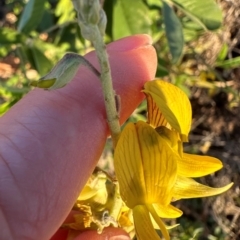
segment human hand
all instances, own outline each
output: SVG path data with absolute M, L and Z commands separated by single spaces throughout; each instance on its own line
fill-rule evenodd
M 78 195 L 92 172 L 103 149 L 108 132 L 100 81 L 95 75 L 85 68 L 81 67 L 71 83 L 61 89 L 50 91 L 36 89 L 30 92 L 0 119 L 0 240 L 49 239 L 64 221 L 71 209 Z M 121 109 L 120 120 L 122 124 L 144 97 L 140 91 L 145 81 L 155 78 L 154 77 L 157 63 L 155 49 L 150 45 L 151 41 L 147 35 L 138 35 L 120 40 L 108 45 L 108 49 L 115 91 L 121 98 Z M 76 239 L 99 239 L 96 232 L 90 231 L 84 233 Z M 95 67 L 99 68 L 94 52 L 85 56 Z M 122 230 L 109 228 L 105 230 L 105 234 L 119 235 L 123 234 Z M 58 232 L 64 240 L 64 234 Z

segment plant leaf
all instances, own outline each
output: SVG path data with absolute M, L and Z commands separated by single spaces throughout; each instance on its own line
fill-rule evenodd
M 40 22 L 42 18 L 44 11 L 44 7 L 46 0 L 29 0 L 26 5 L 20 18 L 20 20 L 17 28 L 19 32 L 23 32 L 27 34 L 28 33 L 36 28 Z
M 34 65 L 36 69 L 40 75 L 44 75 L 49 71 L 50 71 L 53 66 L 53 63 L 45 56 L 44 52 L 41 51 L 37 46 L 33 45 L 30 49 L 31 49 L 31 53 L 33 58 Z
M 175 6 L 183 12 L 190 18 L 194 21 L 199 23 L 203 28 L 210 30 L 216 30 L 221 26 L 222 20 L 222 13 L 215 0 L 170 0 Z
M 113 35 L 114 39 L 118 39 L 125 36 L 143 33 L 148 34 L 150 34 L 151 21 L 149 16 L 148 15 L 148 9 L 141 0 L 136 0 L 132 1 L 126 0 L 118 0 L 115 6 L 114 5 L 113 27 L 112 32 L 113 30 Z
M 182 25 L 179 19 L 176 15 L 173 9 L 164 1 L 163 2 L 163 18 L 165 26 L 166 35 L 168 42 L 169 47 L 172 58 L 172 63 L 177 63 L 181 57 L 183 52 L 184 45 L 184 41 L 183 30 Z
M 236 58 L 229 59 L 222 61 L 217 62 L 215 65 L 216 67 L 220 67 L 226 69 L 228 69 L 239 68 L 240 64 L 240 57 L 234 57 Z

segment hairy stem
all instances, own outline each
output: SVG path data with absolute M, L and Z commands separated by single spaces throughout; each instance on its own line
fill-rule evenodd
M 93 42 L 101 68 L 101 81 L 104 98 L 107 117 L 108 124 L 110 129 L 113 142 L 113 145 L 116 146 L 120 134 L 121 128 L 120 130 L 119 115 L 116 108 L 115 96 L 115 92 L 113 88 L 112 81 L 111 72 L 105 45 L 103 41 L 102 37 L 97 27 L 94 28 L 96 28 L 95 32 L 96 36 L 95 40 Z

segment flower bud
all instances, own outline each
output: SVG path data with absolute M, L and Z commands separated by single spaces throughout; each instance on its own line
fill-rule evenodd
M 98 23 L 98 27 L 101 34 L 103 37 L 105 34 L 105 33 L 107 22 L 107 18 L 105 13 L 103 9 L 101 9 L 100 14 L 100 19 Z
M 78 13 L 78 16 L 80 21 L 88 24 L 89 23 L 95 25 L 97 25 L 99 21 L 100 15 L 101 6 L 99 0 L 72 0 L 75 9 Z
M 54 67 L 48 74 L 43 77 L 38 81 L 32 82 L 31 85 L 37 87 L 46 89 L 51 90 L 58 89 L 64 87 L 67 83 L 71 82 L 76 73 L 77 73 L 79 66 L 84 65 L 87 67 L 95 74 L 96 74 L 99 78 L 100 74 L 86 59 L 79 55 L 75 53 L 67 53 Z
M 83 37 L 84 38 L 90 41 L 93 41 L 94 37 L 95 39 L 95 34 L 93 30 L 88 24 L 81 22 L 79 22 L 81 33 L 81 34 Z
M 102 10 L 101 7 L 99 0 L 93 0 L 92 3 L 89 3 L 90 7 L 91 6 L 89 10 L 88 17 L 88 22 L 92 24 L 97 25 L 99 21 L 100 17 L 100 11 Z

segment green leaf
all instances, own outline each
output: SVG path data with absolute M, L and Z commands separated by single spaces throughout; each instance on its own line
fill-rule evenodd
M 49 31 L 50 29 L 50 32 L 49 32 L 51 35 L 51 29 L 55 27 L 56 27 L 55 22 L 55 16 L 52 11 L 51 9 L 44 9 L 44 10 L 43 14 L 42 19 L 38 26 L 38 31 L 41 32 Z
M 15 44 L 23 42 L 25 38 L 22 34 L 13 29 L 7 28 L 8 27 L 3 27 L 1 28 L 0 29 L 0 46 L 7 44 Z
M 148 14 L 148 9 L 141 0 L 136 0 L 132 1 L 126 0 L 118 0 L 115 6 L 114 5 L 113 27 L 113 38 L 116 39 L 130 35 L 145 33 L 146 34 L 150 34 L 151 32 L 151 22 L 150 18 Z
M 17 28 L 19 32 L 23 32 L 27 34 L 31 31 L 35 29 L 41 21 L 44 11 L 44 7 L 46 0 L 29 0 L 26 5 L 20 18 L 20 20 Z
M 154 7 L 153 6 L 157 7 L 162 8 L 162 2 L 159 0 L 146 0 L 148 6 Z
M 240 57 L 236 57 L 236 58 L 229 59 L 224 61 L 218 62 L 214 65 L 217 67 L 220 67 L 226 69 L 239 68 L 240 66 Z
M 172 63 L 177 63 L 181 57 L 183 52 L 184 42 L 183 31 L 181 23 L 174 11 L 164 0 L 163 2 L 163 16 L 165 27 L 166 35 L 168 42 L 168 43 L 172 57 Z
M 221 49 L 221 50 L 218 55 L 217 60 L 218 62 L 219 60 L 219 62 L 224 60 L 227 56 L 229 49 L 228 44 L 226 43 L 224 43 Z
M 220 28 L 222 21 L 222 13 L 215 0 L 168 0 L 183 12 L 190 18 L 201 25 L 206 29 L 211 30 L 215 30 L 219 28 Z
M 43 51 L 41 51 L 41 49 L 35 45 L 34 45 L 30 48 L 31 50 L 32 57 L 33 59 L 34 65 L 37 71 L 38 71 L 40 75 L 43 75 L 47 73 L 53 67 L 53 63 L 46 57 Z

